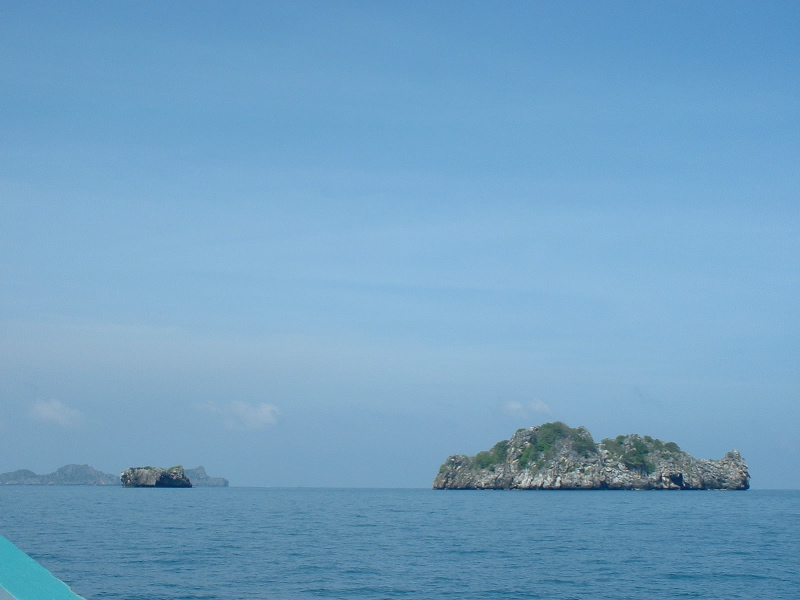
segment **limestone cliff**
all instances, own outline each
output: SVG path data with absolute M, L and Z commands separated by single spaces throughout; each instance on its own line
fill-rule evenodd
M 120 474 L 120 481 L 123 487 L 163 487 L 192 488 L 192 483 L 185 474 L 182 466 L 176 466 L 168 469 L 147 467 L 134 467 L 127 469 Z
M 747 490 L 750 478 L 746 463 L 737 451 L 728 452 L 721 460 L 696 459 L 671 442 L 666 443 L 650 437 L 633 434 L 595 443 L 589 431 L 582 427 L 572 429 L 560 421 L 518 430 L 511 439 L 499 442 L 490 450 L 481 452 L 472 457 L 461 455 L 450 456 L 441 467 L 433 483 L 434 489 L 632 489 L 697 490 L 706 489 Z

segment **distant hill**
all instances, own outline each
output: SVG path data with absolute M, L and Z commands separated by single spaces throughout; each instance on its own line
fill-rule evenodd
M 49 474 L 41 475 L 26 469 L 0 474 L 0 485 L 107 485 L 116 486 L 121 485 L 120 476 L 101 472 L 88 465 L 68 464 Z M 194 487 L 229 487 L 229 481 L 221 477 L 210 477 L 202 465 L 194 469 L 186 469 L 185 473 Z
M 203 466 L 200 466 L 194 469 L 185 469 L 185 473 L 194 487 L 228 487 L 230 482 L 226 479 L 221 477 L 211 477 L 207 475 Z
M 120 485 L 119 476 L 109 474 L 99 471 L 88 465 L 69 464 L 50 474 L 40 475 L 26 469 L 0 474 L 0 485 Z

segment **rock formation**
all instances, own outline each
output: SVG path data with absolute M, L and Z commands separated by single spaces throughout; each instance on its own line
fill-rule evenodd
M 208 476 L 203 466 L 200 466 L 194 469 L 186 469 L 185 472 L 186 476 L 190 479 L 193 487 L 228 487 L 230 482 L 226 479 L 221 477 L 214 477 Z
M 145 467 L 134 467 L 127 469 L 120 474 L 120 481 L 123 487 L 166 487 L 191 488 L 192 484 L 190 480 L 185 474 L 182 466 L 175 466 L 168 469 L 147 466 Z
M 0 474 L 0 484 L 7 485 L 118 485 L 119 479 L 113 475 L 101 472 L 88 465 L 69 464 L 50 474 L 40 475 L 28 470 L 21 470 Z
M 680 449 L 676 444 L 633 434 L 595 443 L 589 431 L 582 427 L 574 429 L 559 421 L 519 430 L 508 440 L 499 442 L 490 450 L 481 452 L 474 456 L 451 455 L 441 467 L 433 483 L 434 489 L 556 489 L 569 490 L 592 489 L 633 490 L 659 489 L 668 490 L 700 490 L 704 489 L 747 490 L 750 478 L 746 462 L 735 449 L 719 460 L 696 459 Z

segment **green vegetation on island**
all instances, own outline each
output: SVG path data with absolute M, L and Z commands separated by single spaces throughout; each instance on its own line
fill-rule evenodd
M 548 458 L 552 457 L 557 448 L 558 441 L 569 440 L 577 453 L 587 456 L 598 451 L 590 433 L 583 427 L 575 429 L 568 426 L 562 422 L 553 422 L 541 425 L 530 437 L 530 442 L 516 459 L 521 468 L 528 468 L 531 464 L 536 465 Z M 504 440 L 494 445 L 491 450 L 480 452 L 470 459 L 470 466 L 474 469 L 493 469 L 507 461 L 510 441 Z M 529 431 L 520 428 L 517 433 Z
M 652 453 L 669 457 L 678 455 L 681 451 L 678 445 L 673 442 L 663 442 L 648 436 L 640 437 L 634 433 L 628 436 L 620 435 L 613 439 L 605 438 L 600 444 L 614 458 L 621 461 L 630 469 L 638 469 L 648 474 L 653 473 L 655 469 L 655 463 L 647 457 Z

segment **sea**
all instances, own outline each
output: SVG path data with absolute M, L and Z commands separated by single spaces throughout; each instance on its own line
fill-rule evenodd
M 800 599 L 800 491 L 749 490 L 745 492 L 587 491 L 436 491 L 428 489 L 203 488 L 185 489 L 128 489 L 120 487 L 4 486 L 0 488 L 0 532 L 88 600 L 311 599 L 637 599 L 645 598 Z

